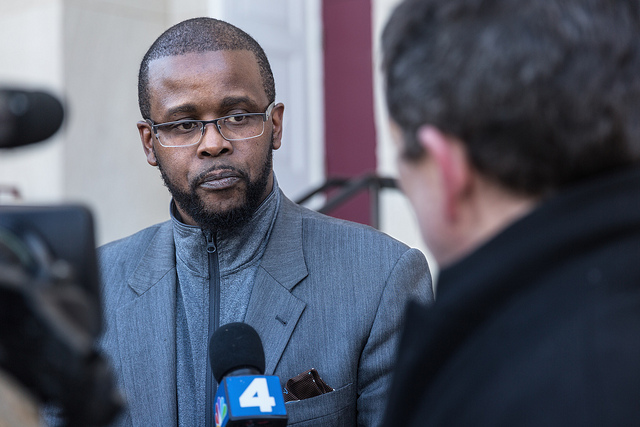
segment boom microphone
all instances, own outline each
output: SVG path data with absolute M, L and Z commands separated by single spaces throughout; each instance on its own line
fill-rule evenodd
M 215 400 L 214 414 L 216 426 L 227 427 L 260 425 L 266 427 L 275 427 L 286 426 L 288 421 L 282 391 L 278 376 L 264 376 L 265 362 L 263 346 L 259 336 L 252 327 L 244 323 L 230 323 L 220 327 L 212 336 L 209 345 L 209 352 L 212 372 L 219 385 Z
M 28 91 L 13 89 L 0 89 L 0 148 L 11 148 L 38 142 L 47 139 L 57 132 L 63 123 L 64 111 L 62 103 L 53 95 L 39 91 Z

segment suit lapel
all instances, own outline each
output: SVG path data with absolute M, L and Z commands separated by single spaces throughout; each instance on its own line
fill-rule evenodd
M 138 295 L 135 299 L 125 305 L 118 311 L 116 323 L 121 354 L 128 355 L 121 360 L 126 394 L 133 396 L 148 396 L 148 400 L 130 408 L 133 425 L 142 425 L 142 420 L 150 421 L 150 425 L 161 425 L 168 420 L 177 420 L 176 396 L 175 321 L 176 281 L 173 235 L 170 224 L 157 234 L 142 257 L 140 263 L 130 280 L 129 285 Z
M 290 291 L 309 274 L 304 259 L 302 240 L 302 220 L 299 209 L 281 193 L 281 206 L 257 274 L 247 311 L 245 322 L 254 327 L 262 339 L 265 352 L 266 363 L 265 374 L 270 375 L 275 371 L 287 344 L 305 307 L 306 303 L 294 296 Z

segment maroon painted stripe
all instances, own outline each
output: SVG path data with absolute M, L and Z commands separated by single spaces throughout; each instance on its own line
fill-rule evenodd
M 376 140 L 374 116 L 372 49 L 372 21 L 370 0 L 323 0 L 322 12 L 323 16 L 324 48 L 325 142 L 326 177 L 356 177 L 376 170 Z M 371 222 L 369 194 L 365 192 L 329 214 L 334 216 L 367 224 Z

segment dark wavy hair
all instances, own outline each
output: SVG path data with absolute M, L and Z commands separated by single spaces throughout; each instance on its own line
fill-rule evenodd
M 263 82 L 263 86 L 270 103 L 275 100 L 275 84 L 273 74 L 268 60 L 261 46 L 250 35 L 229 23 L 212 18 L 201 17 L 186 20 L 175 25 L 168 29 L 156 39 L 144 56 L 140 66 L 138 78 L 138 98 L 141 115 L 145 119 L 150 119 L 149 80 L 149 64 L 153 60 L 169 56 L 173 56 L 196 52 L 202 52 L 226 50 L 247 50 L 252 52 L 255 56 Z
M 384 70 L 387 102 L 391 117 L 404 131 L 405 157 L 410 159 L 424 155 L 415 138 L 417 129 L 425 123 L 464 140 L 473 166 L 486 177 L 519 194 L 541 196 L 585 177 L 638 162 L 640 154 L 640 2 L 636 0 L 406 0 L 396 8 L 383 33 Z

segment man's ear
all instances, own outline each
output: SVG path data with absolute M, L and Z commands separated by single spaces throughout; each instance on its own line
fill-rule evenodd
M 271 113 L 271 118 L 273 129 L 273 138 L 272 149 L 276 150 L 280 148 L 281 144 L 282 132 L 283 128 L 283 124 L 284 104 L 278 103 L 273 109 Z
M 417 132 L 418 141 L 432 160 L 436 170 L 441 188 L 440 188 L 444 203 L 443 205 L 445 217 L 450 220 L 458 221 L 460 213 L 460 208 L 465 200 L 471 187 L 471 168 L 467 158 L 466 149 L 461 141 L 455 137 L 444 133 L 437 128 L 429 125 L 423 125 Z
M 145 121 L 138 121 L 137 126 L 145 154 L 147 158 L 148 163 L 153 166 L 157 166 L 157 161 L 153 147 L 153 140 L 154 136 L 150 125 Z

